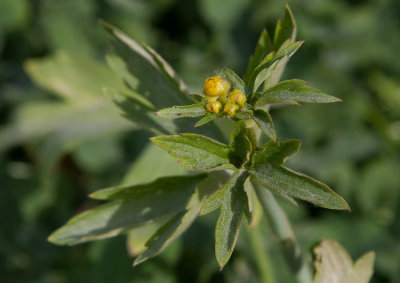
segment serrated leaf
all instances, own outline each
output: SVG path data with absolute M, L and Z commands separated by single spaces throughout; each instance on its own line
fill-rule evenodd
M 334 96 L 331 96 L 321 92 L 317 89 L 310 87 L 306 81 L 294 79 L 296 80 L 292 80 L 284 81 L 265 91 L 254 95 L 255 106 L 261 106 L 274 103 L 295 104 L 299 102 L 308 103 L 328 103 L 342 101 Z
M 372 276 L 375 256 L 374 252 L 369 252 L 360 257 L 354 264 L 350 256 L 347 252 L 341 245 L 334 241 L 324 240 L 313 250 L 315 257 L 314 263 L 316 271 L 315 277 L 313 281 L 315 283 L 351 283 L 355 282 L 360 283 L 368 283 Z
M 138 84 L 133 86 L 133 90 L 145 97 L 158 109 L 166 108 L 172 105 L 186 105 L 192 103 L 189 97 L 185 86 L 169 65 L 153 50 L 149 47 L 138 43 L 116 28 L 109 24 L 101 22 L 111 36 L 112 41 L 112 45 L 117 54 L 124 62 L 125 68 L 132 76 L 138 80 Z
M 244 212 L 247 206 L 247 197 L 243 187 L 244 183 L 248 176 L 247 172 L 242 172 L 238 177 L 233 185 L 225 190 L 224 197 L 222 201 L 220 215 L 217 222 L 215 233 L 216 240 L 215 247 L 216 257 L 221 269 L 228 261 L 232 253 L 235 246 Z
M 270 139 L 275 140 L 277 138 L 272 119 L 268 113 L 260 109 L 256 109 L 253 115 L 253 119 L 264 134 L 268 136 Z
M 238 168 L 244 163 L 248 161 L 251 153 L 252 147 L 251 143 L 247 135 L 246 123 L 243 121 L 238 121 L 235 125 L 234 129 L 231 133 L 231 141 L 229 146 L 231 151 L 230 156 L 230 162 Z
M 157 186 L 154 184 L 160 184 L 159 179 L 153 182 L 145 185 L 127 186 L 112 188 L 95 193 L 92 197 L 104 199 L 116 199 L 116 200 L 79 214 L 71 219 L 63 226 L 51 234 L 48 240 L 53 243 L 61 245 L 70 245 L 93 240 L 114 236 L 131 228 L 136 225 L 140 225 L 158 218 L 182 212 L 186 210 L 186 206 L 188 201 L 193 194 L 199 182 L 205 178 L 204 174 L 195 176 L 171 177 L 169 183 L 164 177 L 164 182 Z M 124 197 L 124 191 L 129 193 Z
M 244 81 L 248 83 L 251 76 L 256 67 L 262 62 L 265 56 L 273 51 L 272 47 L 272 43 L 270 38 L 266 29 L 264 29 L 261 34 L 255 49 L 254 55 L 250 58 L 249 63 L 244 80 Z
M 350 208 L 344 199 L 337 194 L 326 185 L 310 177 L 293 171 L 282 166 L 275 166 L 270 163 L 256 162 L 253 169 L 249 172 L 260 181 L 269 189 L 278 193 L 285 194 L 292 197 L 307 201 L 319 206 L 330 209 L 345 210 L 350 210 Z
M 175 106 L 167 108 L 161 109 L 154 114 L 162 118 L 173 119 L 181 118 L 186 117 L 197 117 L 206 115 L 208 112 L 206 111 L 203 103 L 198 103 L 200 104 L 195 104 L 183 106 Z
M 246 86 L 242 79 L 232 70 L 228 68 L 225 68 L 224 71 L 227 77 L 233 84 L 233 88 L 238 89 L 243 93 L 246 94 Z
M 263 146 L 261 150 L 256 152 L 253 158 L 253 166 L 256 167 L 266 163 L 270 163 L 278 166 L 284 164 L 285 160 L 290 156 L 298 151 L 300 147 L 301 143 L 299 140 L 287 140 L 282 142 L 278 141 L 274 142 L 275 141 L 270 141 Z
M 291 42 L 294 42 L 297 33 L 297 29 L 294 17 L 291 10 L 288 5 L 287 3 L 285 6 L 285 14 L 283 20 L 279 20 L 276 25 L 274 36 L 273 50 L 278 50 L 288 38 L 289 40 L 290 38 Z
M 194 127 L 199 127 L 204 125 L 212 121 L 217 118 L 217 115 L 213 113 L 209 113 L 195 123 Z
M 290 44 L 286 47 L 279 50 L 274 54 L 271 53 L 271 56 L 266 56 L 263 60 L 254 70 L 247 83 L 248 93 L 252 93 L 256 91 L 259 87 L 268 77 L 272 75 L 275 70 L 280 68 L 280 66 L 286 64 L 287 60 L 292 57 L 295 53 L 300 47 L 304 41 L 299 41 Z
M 204 136 L 195 134 L 189 134 L 165 136 L 161 136 L 152 138 L 153 142 L 168 152 L 174 157 L 179 158 L 179 164 L 186 169 L 203 171 L 216 170 L 223 168 L 232 168 L 229 157 L 230 151 L 229 147 L 227 145 L 223 144 Z

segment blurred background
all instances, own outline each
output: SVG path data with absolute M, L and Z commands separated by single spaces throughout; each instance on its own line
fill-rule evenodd
M 260 33 L 265 26 L 272 35 L 276 20 L 283 15 L 285 0 L 158 0 L 0 0 L 0 279 L 4 282 L 259 282 L 253 255 L 249 251 L 247 233 L 242 230 L 235 253 L 221 273 L 214 255 L 214 227 L 218 212 L 202 217 L 178 240 L 159 256 L 134 268 L 123 237 L 69 247 L 53 246 L 46 241 L 47 236 L 72 216 L 97 204 L 86 196 L 95 190 L 133 180 L 143 170 L 141 154 L 146 148 L 151 133 L 137 129 L 116 113 L 101 91 L 103 86 L 117 86 L 119 82 L 105 65 L 104 55 L 109 52 L 106 35 L 98 23 L 100 18 L 118 27 L 137 40 L 146 42 L 166 58 L 183 78 L 193 93 L 201 91 L 205 77 L 227 66 L 242 75 Z M 292 223 L 304 253 L 309 253 L 315 243 L 323 239 L 333 239 L 342 244 L 354 259 L 371 249 L 377 253 L 373 282 L 400 282 L 400 2 L 395 0 L 298 0 L 288 2 L 294 13 L 298 27 L 298 39 L 306 41 L 288 65 L 283 77 L 309 80 L 313 86 L 344 100 L 341 104 L 274 107 L 271 112 L 280 138 L 297 138 L 303 141 L 302 150 L 289 160 L 289 167 L 313 176 L 329 185 L 346 199 L 352 208 L 352 213 L 323 210 L 303 203 L 298 209 L 281 202 Z M 265 243 L 277 282 L 293 282 L 291 276 L 277 247 L 266 220 L 261 221 Z

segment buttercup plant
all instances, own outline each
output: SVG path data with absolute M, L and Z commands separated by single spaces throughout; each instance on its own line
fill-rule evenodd
M 282 244 L 283 252 L 298 281 L 306 282 L 311 280 L 305 263 L 301 263 L 301 255 L 293 232 L 283 211 L 275 200 L 275 194 L 295 205 L 299 199 L 327 209 L 351 210 L 345 200 L 323 183 L 284 166 L 285 160 L 300 149 L 300 140 L 279 140 L 267 109 L 273 104 L 326 103 L 337 102 L 341 100 L 321 92 L 302 80 L 296 79 L 278 82 L 287 62 L 302 45 L 303 41 L 295 41 L 296 27 L 291 10 L 287 5 L 283 21 L 278 21 L 273 40 L 264 29 L 243 78 L 228 68 L 218 75 L 205 79 L 203 94 L 189 95 L 185 86 L 172 69 L 156 52 L 146 45 L 137 43 L 112 26 L 104 24 L 111 36 L 114 49 L 117 55 L 107 56 L 110 67 L 125 81 L 126 89 L 119 91 L 105 89 L 105 93 L 122 111 L 125 115 L 139 126 L 151 130 L 157 135 L 150 140 L 177 160 L 180 166 L 188 170 L 201 172 L 196 174 L 158 178 L 150 183 L 118 186 L 94 192 L 90 197 L 108 202 L 74 217 L 50 236 L 48 240 L 56 244 L 69 245 L 115 236 L 126 232 L 134 240 L 132 244 L 137 254 L 134 265 L 140 263 L 158 254 L 189 227 L 198 216 L 220 209 L 215 231 L 215 254 L 221 270 L 228 261 L 234 249 L 241 225 L 245 223 L 252 234 L 257 225 L 254 215 L 262 208 L 270 221 L 271 227 Z M 231 119 L 235 123 L 228 141 L 215 123 L 214 119 Z M 263 274 L 264 281 L 268 282 L 268 274 Z M 266 271 L 259 265 L 261 274 Z

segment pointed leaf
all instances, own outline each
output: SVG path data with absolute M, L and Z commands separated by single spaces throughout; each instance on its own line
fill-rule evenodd
M 365 253 L 361 258 L 359 258 L 354 265 L 350 256 L 344 248 L 335 241 L 324 240 L 313 250 L 315 257 L 314 266 L 315 264 L 316 274 L 313 283 L 323 283 L 327 282 L 334 283 L 350 283 L 354 282 L 361 283 L 368 283 L 372 276 L 373 272 L 374 259 L 375 257 L 374 252 Z
M 216 240 L 215 249 L 216 257 L 221 269 L 228 261 L 234 249 L 239 232 L 241 221 L 245 210 L 247 206 L 247 198 L 243 188 L 244 183 L 248 176 L 247 172 L 243 172 L 237 179 L 233 186 L 227 189 L 224 194 L 224 198 L 221 207 L 220 215 L 217 222 L 215 234 Z
M 264 29 L 261 34 L 256 47 L 255 50 L 254 55 L 250 58 L 249 63 L 244 80 L 244 81 L 248 83 L 251 76 L 256 67 L 262 62 L 265 56 L 273 51 L 272 47 L 272 43 L 267 31 L 267 30 Z
M 114 236 L 131 228 L 136 225 L 140 225 L 152 220 L 185 211 L 187 202 L 194 192 L 199 182 L 204 179 L 205 175 L 196 175 L 198 176 L 169 177 L 171 181 L 166 181 L 167 177 L 158 187 L 154 184 L 160 184 L 160 180 L 144 185 L 119 187 L 101 191 L 91 196 L 93 197 L 105 199 L 109 198 L 118 199 L 82 213 L 72 218 L 63 226 L 51 234 L 48 241 L 56 244 L 63 245 L 67 244 L 70 245 L 97 239 L 100 239 Z M 123 198 L 124 191 L 130 192 Z
M 268 113 L 260 109 L 256 109 L 258 110 L 255 110 L 253 115 L 253 119 L 264 134 L 268 136 L 270 139 L 275 140 L 277 138 L 272 119 Z
M 168 152 L 173 156 L 180 159 L 179 164 L 183 167 L 190 170 L 198 170 L 202 171 L 217 170 L 223 168 L 232 168 L 229 158 L 230 148 L 224 144 L 218 142 L 207 137 L 195 134 L 182 134 L 181 135 L 161 136 L 152 138 L 153 142 Z
M 233 88 L 238 89 L 243 93 L 246 94 L 246 86 L 242 79 L 238 76 L 235 72 L 228 68 L 225 68 L 224 71 L 227 77 L 233 84 Z
M 294 79 L 296 80 L 292 80 L 284 81 L 271 88 L 262 93 L 258 93 L 254 96 L 255 106 L 260 106 L 268 104 L 277 103 L 282 103 L 291 104 L 299 102 L 310 103 L 328 103 L 342 101 L 334 96 L 332 96 L 322 93 L 317 89 L 310 87 L 306 81 Z
M 213 113 L 209 113 L 195 123 L 194 127 L 199 127 L 204 125 L 212 121 L 217 118 L 217 115 Z
M 337 194 L 326 185 L 305 175 L 293 171 L 281 166 L 275 166 L 269 163 L 257 162 L 255 167 L 250 172 L 269 189 L 277 192 L 285 194 L 291 197 L 298 198 L 312 203 L 319 206 L 330 209 L 345 210 L 350 210 L 350 208 L 344 199 Z
M 288 5 L 289 4 L 286 4 L 285 9 L 285 13 L 284 17 L 282 21 L 278 21 L 276 27 L 274 37 L 273 50 L 278 50 L 287 39 L 290 39 L 292 43 L 293 42 L 294 42 L 297 33 L 297 29 L 294 17 L 291 10 Z
M 198 104 L 195 104 L 183 106 L 175 106 L 167 108 L 162 109 L 154 114 L 162 118 L 173 119 L 185 117 L 197 117 L 205 115 L 208 113 L 205 109 L 203 102 Z

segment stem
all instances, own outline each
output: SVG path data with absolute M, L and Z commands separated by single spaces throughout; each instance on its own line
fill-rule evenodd
M 270 223 L 273 232 L 277 237 L 284 257 L 295 278 L 297 283 L 308 283 L 312 282 L 312 274 L 309 266 L 302 256 L 300 248 L 292 228 L 286 215 L 275 199 L 272 193 L 261 184 L 253 179 L 252 183 L 262 206 Z
M 265 248 L 264 248 L 262 239 L 260 234 L 259 227 L 254 227 L 249 230 L 249 239 L 253 254 L 255 258 L 256 264 L 261 278 L 263 283 L 274 283 L 275 281 L 273 276 L 269 258 L 268 253 L 264 252 Z

